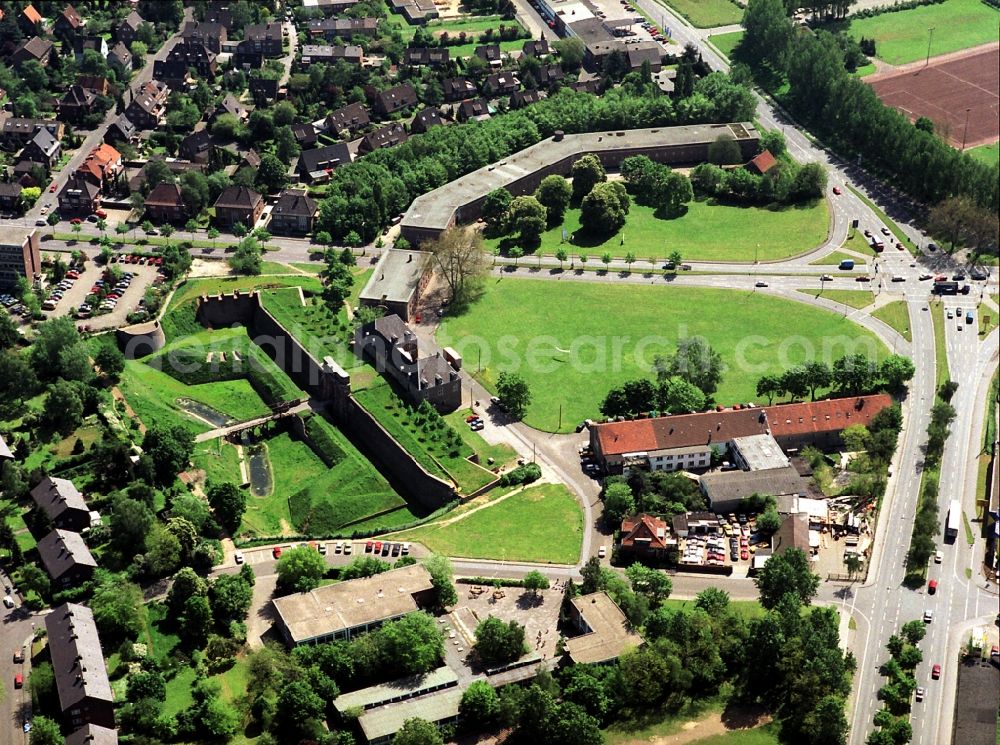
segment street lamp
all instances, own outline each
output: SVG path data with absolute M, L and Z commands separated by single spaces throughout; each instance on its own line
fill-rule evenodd
M 928 29 L 929 33 L 929 38 L 928 42 L 927 55 L 925 61 L 925 66 L 929 65 L 929 59 L 931 47 L 931 43 L 935 27 L 931 27 Z
M 963 136 L 962 149 L 964 151 L 966 144 L 968 127 L 969 119 L 969 115 L 972 108 L 966 108 L 966 114 L 964 130 Z

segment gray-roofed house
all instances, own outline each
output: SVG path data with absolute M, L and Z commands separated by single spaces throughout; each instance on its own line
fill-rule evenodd
M 46 476 L 30 493 L 34 502 L 45 514 L 54 527 L 78 532 L 91 526 L 90 510 L 83 497 L 72 482 L 66 479 Z
M 394 741 L 395 736 L 409 719 L 418 718 L 440 727 L 456 723 L 461 719 L 460 703 L 464 692 L 460 689 L 451 687 L 444 690 L 366 710 L 358 718 L 358 724 L 364 737 L 370 745 L 388 745 Z
M 404 50 L 403 64 L 410 66 L 419 66 L 440 67 L 446 65 L 450 60 L 450 53 L 447 48 L 421 47 L 410 47 Z
M 502 63 L 502 54 L 500 44 L 487 44 L 475 47 L 474 52 L 475 55 L 492 66 L 499 67 Z
M 422 110 L 415 115 L 410 125 L 410 132 L 414 134 L 424 133 L 433 127 L 448 124 L 440 108 L 434 107 L 429 107 Z
M 358 146 L 358 153 L 369 153 L 379 149 L 391 147 L 400 144 L 408 139 L 408 134 L 405 127 L 402 123 L 392 123 L 378 129 L 364 136 Z
M 104 36 L 98 35 L 80 35 L 73 38 L 73 46 L 75 58 L 78 63 L 82 62 L 86 51 L 94 51 L 101 55 L 101 57 L 106 58 L 109 52 L 109 47 L 107 41 Z
M 93 613 L 87 606 L 71 603 L 64 603 L 45 616 L 44 620 L 59 704 L 65 724 L 74 729 L 90 723 L 113 729 L 115 725 L 114 710 L 114 697 L 108 677 L 102 649 Z
M 350 149 L 346 143 L 335 143 L 317 148 L 301 151 L 299 156 L 298 171 L 302 180 L 315 182 L 328 180 L 333 170 L 352 161 Z
M 68 180 L 58 195 L 59 208 L 61 212 L 70 213 L 90 213 L 97 209 L 100 203 L 101 189 L 99 185 L 95 184 L 89 179 L 78 173 L 74 173 Z
M 33 60 L 37 61 L 44 67 L 48 65 L 53 51 L 53 44 L 49 41 L 36 36 L 29 39 L 22 40 L 8 57 L 7 62 L 12 66 L 17 66 L 29 60 Z
M 97 564 L 79 532 L 55 529 L 38 541 L 37 549 L 43 565 L 58 589 L 63 589 L 73 586 L 77 586 L 91 579 Z
M 549 55 L 551 51 L 548 41 L 542 37 L 542 39 L 525 41 L 522 47 L 522 51 L 523 55 L 527 56 L 540 58 Z
M 249 116 L 249 112 L 245 106 L 231 93 L 227 93 L 220 102 L 213 113 L 213 119 L 224 114 L 229 114 L 235 117 L 241 122 L 245 122 Z
M 378 27 L 378 19 L 373 17 L 357 18 L 350 18 L 336 17 L 334 18 L 316 19 L 309 21 L 308 28 L 309 35 L 314 38 L 323 38 L 331 42 L 336 39 L 350 40 L 355 36 L 376 36 Z
M 474 99 L 463 101 L 459 104 L 456 116 L 459 121 L 480 120 L 484 120 L 490 117 L 488 102 L 482 98 Z
M 228 28 L 221 23 L 192 21 L 185 23 L 180 35 L 186 40 L 202 44 L 216 54 L 222 53 L 224 44 L 228 41 Z
M 23 187 L 19 181 L 12 182 L 0 182 L 0 209 L 14 213 L 23 213 L 21 193 Z M 0 458 L 4 457 L 4 446 L 2 436 L 0 436 Z
M 104 141 L 110 144 L 134 141 L 138 135 L 136 128 L 125 114 L 120 114 L 109 126 L 105 133 Z
M 384 623 L 421 609 L 431 603 L 434 592 L 430 574 L 422 564 L 408 566 L 389 570 L 377 575 L 320 587 L 309 592 L 294 594 L 272 600 L 277 616 L 277 626 L 289 647 L 305 644 L 316 644 L 340 639 L 349 640 L 358 634 L 377 628 Z
M 92 724 L 87 724 L 75 730 L 65 738 L 65 745 L 118 745 L 118 734 L 115 729 Z
M 292 124 L 292 133 L 300 147 L 305 148 L 309 148 L 315 145 L 318 138 L 318 134 L 315 127 L 312 123 L 306 123 Z
M 377 93 L 374 98 L 373 107 L 374 111 L 381 116 L 387 116 L 416 105 L 418 101 L 416 92 L 412 85 L 405 83 Z
M 511 94 L 509 102 L 509 109 L 515 109 L 522 108 L 531 104 L 539 102 L 542 98 L 541 93 L 537 90 L 519 90 Z
M 59 141 L 47 128 L 40 128 L 26 144 L 20 156 L 36 162 L 43 163 L 47 169 L 51 169 L 59 159 L 61 152 L 61 146 Z
M 810 551 L 810 538 L 809 515 L 803 512 L 788 515 L 783 520 L 778 530 L 771 538 L 771 548 L 774 555 L 778 554 L 793 548 L 801 550 L 808 555 Z
M 110 65 L 117 66 L 122 71 L 130 71 L 133 66 L 133 56 L 125 44 L 119 41 L 109 50 L 107 58 Z
M 663 51 L 661 46 L 657 42 L 652 41 L 628 46 L 626 53 L 629 65 L 631 70 L 635 71 L 641 69 L 644 63 L 649 62 L 652 72 L 659 72 L 662 66 L 663 56 Z
M 116 29 L 116 41 L 129 45 L 137 39 L 139 28 L 145 21 L 139 13 L 134 10 L 119 23 Z
M 464 78 L 447 78 L 441 82 L 445 102 L 455 102 L 479 95 L 475 85 L 471 80 Z
M 340 108 L 330 113 L 325 121 L 327 131 L 333 136 L 338 136 L 343 132 L 354 133 L 368 126 L 371 122 L 367 109 L 359 101 Z
M 207 163 L 211 158 L 211 152 L 213 148 L 213 142 L 210 132 L 206 129 L 202 129 L 191 133 L 182 139 L 179 145 L 178 152 L 181 157 L 192 162 L 196 162 Z
M 643 646 L 644 640 L 631 627 L 625 615 L 608 594 L 602 591 L 572 598 L 569 614 L 571 622 L 580 634 L 565 641 L 566 652 L 574 664 L 598 664 L 613 661 L 627 650 Z
M 249 25 L 244 28 L 244 40 L 254 51 L 258 51 L 269 57 L 279 56 L 283 53 L 282 36 L 282 24 L 276 20 L 266 23 Z
M 8 446 L 2 434 L 0 434 L 0 460 L 10 460 L 14 459 L 14 455 Z
M 536 80 L 541 87 L 547 88 L 563 80 L 566 76 L 560 64 L 547 64 L 540 66 L 536 76 Z
M 85 24 L 81 16 L 72 5 L 67 4 L 63 10 L 54 17 L 53 24 L 53 33 L 59 37 L 68 37 L 79 32 L 83 28 Z
M 279 234 L 302 234 L 311 232 L 317 208 L 317 202 L 306 194 L 304 190 L 287 189 L 282 192 L 272 210 L 269 228 L 272 233 Z
M 396 314 L 407 323 L 415 316 L 421 295 L 431 279 L 433 272 L 432 255 L 422 251 L 389 249 L 383 252 L 368 282 L 359 296 L 359 304 L 371 307 L 384 307 L 387 312 Z
M 221 228 L 229 230 L 238 223 L 242 224 L 248 230 L 252 230 L 264 210 L 264 201 L 262 195 L 254 190 L 244 186 L 237 186 L 233 185 L 226 188 L 220 195 L 215 204 L 215 224 Z
M 492 96 L 508 95 L 520 88 L 520 82 L 516 76 L 511 72 L 499 72 L 488 75 L 484 82 L 484 92 Z
M 159 81 L 152 80 L 143 84 L 126 108 L 125 113 L 133 124 L 140 130 L 155 129 L 164 118 L 169 90 L 167 85 Z
M 307 67 L 312 64 L 319 63 L 333 64 L 340 61 L 358 65 L 362 64 L 364 53 L 362 47 L 358 45 L 318 45 L 306 44 L 301 47 L 301 65 Z
M 71 123 L 78 124 L 88 115 L 92 112 L 94 103 L 97 97 L 94 93 L 75 83 L 68 89 L 59 102 L 58 109 L 60 118 Z

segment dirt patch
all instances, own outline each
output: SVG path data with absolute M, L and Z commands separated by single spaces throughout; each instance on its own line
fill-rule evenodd
M 216 260 L 207 260 L 199 258 L 193 258 L 191 268 L 189 274 L 190 278 L 229 276 L 231 273 L 230 267 L 226 261 Z
M 648 738 L 623 741 L 623 745 L 683 745 L 736 730 L 750 729 L 766 725 L 772 721 L 771 716 L 761 709 L 750 707 L 730 707 L 722 712 L 715 712 L 701 719 L 688 721 L 681 725 L 681 731 L 671 735 L 653 736 Z

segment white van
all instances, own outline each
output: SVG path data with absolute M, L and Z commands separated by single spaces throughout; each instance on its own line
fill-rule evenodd
M 5 595 L 3 599 L 4 605 L 8 608 L 14 608 L 15 604 L 13 598 L 9 595 Z

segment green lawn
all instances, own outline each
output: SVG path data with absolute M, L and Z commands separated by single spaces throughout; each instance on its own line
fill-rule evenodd
M 876 318 L 886 323 L 901 334 L 908 341 L 912 341 L 912 337 L 909 320 L 908 304 L 902 300 L 895 300 L 873 311 L 871 315 Z
M 178 307 L 195 299 L 202 295 L 209 295 L 223 293 L 231 293 L 236 290 L 266 289 L 270 288 L 299 286 L 317 293 L 323 290 L 319 278 L 291 276 L 287 277 L 262 275 L 253 277 L 226 277 L 194 279 L 183 282 L 177 288 L 172 298 L 168 311 L 172 311 Z
M 534 398 L 526 417 L 528 425 L 548 431 L 571 431 L 581 419 L 599 417 L 598 407 L 609 389 L 629 379 L 647 375 L 655 355 L 672 353 L 679 336 L 705 335 L 728 368 L 715 398 L 719 403 L 754 401 L 757 377 L 782 371 L 781 355 L 789 366 L 805 361 L 808 346 L 829 363 L 853 348 L 881 357 L 887 352 L 871 333 L 832 312 L 763 294 L 687 287 L 660 287 L 574 282 L 557 282 L 503 278 L 490 285 L 482 298 L 464 316 L 446 317 L 437 337 L 440 344 L 455 347 L 467 362 L 466 368 L 492 389 L 499 371 L 516 370 L 527 380 Z M 483 371 L 475 370 L 482 349 Z
M 715 204 L 707 200 L 690 203 L 686 214 L 676 219 L 659 219 L 653 208 L 632 203 L 624 229 L 604 241 L 581 235 L 574 236 L 580 229 L 580 209 L 569 209 L 563 224 L 545 231 L 541 237 L 540 252 L 552 255 L 561 247 L 568 251 L 571 259 L 579 262 L 579 254 L 586 254 L 591 265 L 599 265 L 601 255 L 606 252 L 621 258 L 628 252 L 635 253 L 640 262 L 652 257 L 663 258 L 678 249 L 685 260 L 728 261 L 778 260 L 810 250 L 823 243 L 827 236 L 828 214 L 826 200 L 818 200 L 812 204 L 772 210 L 760 207 L 743 207 Z M 492 239 L 485 242 L 493 250 L 510 239 Z M 569 236 L 565 245 L 561 243 L 563 228 Z
M 854 75 L 858 77 L 864 77 L 872 74 L 876 72 L 877 68 L 874 63 L 870 63 L 860 67 L 855 70 Z
M 730 609 L 747 619 L 751 619 L 761 617 L 766 613 L 758 601 L 748 600 L 731 600 L 729 604 Z M 696 601 L 692 600 L 668 599 L 663 601 L 662 605 L 672 610 L 686 609 L 691 610 L 695 608 Z
M 576 498 L 562 485 L 541 484 L 536 485 L 450 524 L 422 526 L 396 535 L 400 539 L 421 542 L 431 550 L 448 556 L 526 562 L 573 564 L 579 559 L 582 542 L 583 514 Z
M 798 292 L 840 303 L 858 309 L 866 307 L 874 301 L 874 293 L 868 290 L 806 290 L 800 289 Z
M 681 15 L 697 28 L 708 28 L 739 23 L 743 16 L 743 9 L 731 0 L 665 0 L 665 4 Z
M 890 64 L 898 65 L 922 59 L 927 55 L 929 35 L 928 30 L 933 27 L 930 54 L 936 56 L 998 40 L 999 12 L 979 0 L 949 0 L 941 4 L 924 6 L 905 11 L 886 13 L 870 18 L 852 20 L 848 32 L 856 39 L 863 37 L 875 40 L 877 56 Z
M 937 387 L 950 379 L 944 324 L 945 321 L 943 303 L 939 301 L 930 303 L 930 309 L 933 321 L 935 341 L 936 383 Z
M 709 36 L 708 39 L 726 58 L 731 58 L 734 50 L 742 38 L 744 31 L 733 32 Z
M 842 261 L 847 260 L 854 261 L 856 266 L 864 266 L 865 261 L 854 256 L 841 251 L 832 251 L 832 252 L 814 261 L 810 262 L 811 265 L 839 265 Z
M 778 725 L 771 724 L 751 729 L 733 730 L 725 733 L 691 741 L 691 745 L 779 745 L 780 741 L 778 737 Z
M 206 480 L 213 483 L 230 482 L 238 484 L 242 482 L 240 467 L 236 447 L 221 439 L 196 444 L 192 459 L 195 468 L 202 469 L 206 472 Z
M 973 148 L 966 151 L 968 155 L 988 165 L 993 166 L 1000 162 L 1000 142 L 994 143 Z

